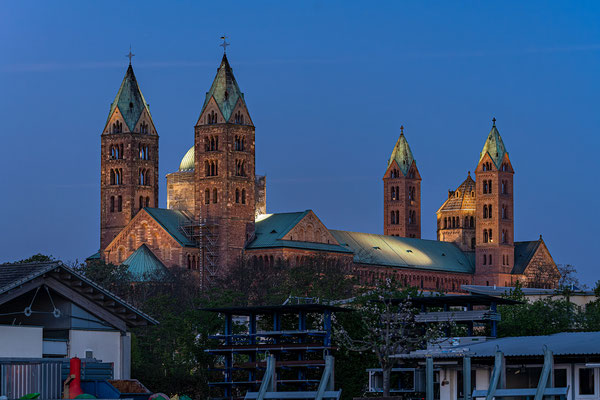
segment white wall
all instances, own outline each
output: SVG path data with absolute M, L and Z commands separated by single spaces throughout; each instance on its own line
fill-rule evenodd
M 0 358 L 10 357 L 17 358 L 41 358 L 43 351 L 43 327 L 21 326 L 10 326 L 0 325 Z
M 122 353 L 121 340 L 121 333 L 118 331 L 98 331 L 76 330 L 70 330 L 69 335 L 69 357 L 75 357 L 84 358 L 86 350 L 92 350 L 94 358 L 106 362 L 112 362 L 114 366 L 114 379 L 122 379 L 121 368 Z

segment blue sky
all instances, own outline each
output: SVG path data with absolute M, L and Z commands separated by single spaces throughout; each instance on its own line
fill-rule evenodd
M 494 116 L 515 168 L 515 240 L 534 240 L 542 234 L 556 262 L 574 264 L 587 284 L 600 279 L 596 257 L 598 180 L 600 61 L 600 3 L 543 1 L 468 2 L 428 1 L 358 2 L 349 1 L 261 2 L 131 1 L 73 2 L 22 1 L 0 3 L 0 111 L 2 142 L 0 149 L 0 213 L 1 219 L 0 263 L 43 252 L 65 260 L 83 259 L 97 250 L 99 243 L 99 135 L 128 64 L 125 55 L 132 44 L 134 69 L 160 134 L 160 204 L 166 206 L 165 174 L 174 170 L 193 141 L 193 128 L 221 58 L 220 35 L 230 36 L 228 55 L 256 126 L 257 173 L 267 174 L 269 212 L 313 209 L 329 228 L 382 233 L 382 175 L 402 124 L 422 176 L 422 221 L 424 238 L 435 239 L 435 211 L 475 165 Z

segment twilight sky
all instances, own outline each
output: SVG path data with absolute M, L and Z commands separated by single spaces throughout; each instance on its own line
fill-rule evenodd
M 160 135 L 160 205 L 166 207 L 166 182 L 164 175 L 177 169 L 181 158 L 193 143 L 193 127 L 222 56 L 219 37 L 225 32 L 231 39 L 227 54 L 256 126 L 256 173 L 267 175 L 268 212 L 314 210 L 328 228 L 383 233 L 382 177 L 402 123 L 422 177 L 422 237 L 435 240 L 435 212 L 447 197 L 447 190 L 456 188 L 475 167 L 494 115 L 515 169 L 515 240 L 535 240 L 542 234 L 557 264 L 574 263 L 583 282 L 591 284 L 600 278 L 596 253 L 599 191 L 597 178 L 600 116 L 600 2 L 518 1 L 489 2 L 407 1 L 268 1 L 177 2 L 100 1 L 5 1 L 0 3 L 0 110 L 2 144 L 0 148 L 0 262 L 24 258 L 40 251 L 64 260 L 84 259 L 99 247 L 99 200 L 100 134 L 128 64 L 125 55 L 132 44 L 134 69 Z

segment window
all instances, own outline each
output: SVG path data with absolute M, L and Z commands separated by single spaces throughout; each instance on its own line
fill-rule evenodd
M 113 185 L 116 183 L 116 179 L 115 172 L 112 168 L 110 171 L 110 184 Z
M 507 243 L 507 237 L 506 230 L 503 230 L 502 233 L 502 243 Z
M 471 249 L 475 249 L 476 244 L 476 240 L 475 238 L 471 238 Z
M 210 160 L 212 161 L 205 161 L 205 174 L 207 177 L 210 176 L 217 176 L 218 174 L 218 161 L 214 160 Z
M 490 205 L 492 204 L 488 205 L 488 217 L 491 218 L 492 218 L 492 205 Z
M 447 222 L 447 218 L 445 216 L 444 221 L 444 228 L 445 230 L 448 226 Z
M 210 191 L 211 190 L 207 189 L 205 191 L 205 204 L 210 204 Z
M 491 265 L 492 265 L 492 256 L 490 253 L 488 256 L 488 264 Z
M 115 121 L 112 125 L 112 133 L 122 133 L 122 129 L 123 127 L 121 122 L 119 121 Z
M 489 229 L 489 242 L 493 242 L 492 233 L 492 229 Z
M 392 224 L 392 225 L 396 224 L 395 219 L 395 212 L 393 211 L 391 211 L 390 218 L 390 224 Z
M 147 196 L 145 200 L 145 207 L 149 207 L 150 205 L 150 198 Z
M 487 205 L 484 205 L 483 210 L 483 217 L 484 219 L 488 218 L 488 209 Z
M 246 190 L 244 189 L 242 189 L 242 194 L 241 196 L 242 204 L 246 204 Z
M 245 171 L 245 161 L 241 160 L 236 160 L 236 168 L 235 175 L 238 176 L 246 176 Z
M 489 180 L 488 183 L 488 193 L 491 194 L 492 194 L 492 180 Z
M 391 200 L 396 200 L 396 192 L 395 187 L 392 187 L 391 194 Z
M 218 121 L 217 115 L 215 111 L 212 111 L 208 113 L 206 119 L 206 124 L 216 124 Z
M 400 222 L 399 214 L 399 210 L 396 210 L 395 213 L 396 224 L 399 224 Z
M 240 193 L 239 189 L 236 189 L 235 192 L 235 203 L 239 203 L 240 201 Z
M 483 183 L 483 194 L 487 194 L 488 192 L 488 185 L 487 180 L 484 180 Z
M 474 218 L 472 215 L 470 218 L 470 227 L 473 228 L 474 228 Z
M 578 394 L 592 396 L 596 394 L 595 381 L 595 374 L 594 368 L 578 368 L 577 371 L 578 378 L 577 379 Z
M 113 196 L 111 196 L 110 201 L 110 212 L 114 212 L 115 210 L 115 197 Z
M 142 124 L 140 126 L 140 133 L 144 134 L 148 134 L 148 124 L 146 122 L 142 122 Z
M 139 199 L 139 209 L 141 210 L 144 206 L 144 200 L 143 196 L 140 196 Z
M 122 212 L 122 196 L 118 196 L 118 212 Z
M 213 203 L 217 204 L 215 203 L 219 202 L 217 201 L 218 199 L 217 193 L 218 195 L 218 193 L 216 188 L 214 188 L 213 191 Z
M 504 205 L 502 205 L 501 212 L 501 218 L 503 219 L 507 219 L 506 206 Z
M 488 230 L 486 229 L 484 229 L 483 234 L 483 241 L 484 243 L 488 243 L 489 238 L 488 234 Z

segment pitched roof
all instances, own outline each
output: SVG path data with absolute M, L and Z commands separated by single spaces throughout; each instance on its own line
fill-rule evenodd
M 133 132 L 143 110 L 146 109 L 150 116 L 150 112 L 149 107 L 144 98 L 135 77 L 132 66 L 130 64 L 113 103 L 111 104 L 111 108 L 108 117 L 107 124 L 117 107 L 124 119 L 130 131 Z
M 393 150 L 388 163 L 388 168 L 394 160 L 395 160 L 404 175 L 406 176 L 408 171 L 412 164 L 414 160 L 412 152 L 405 137 L 402 132 Z
M 255 238 L 251 243 L 246 246 L 246 249 L 271 248 L 279 248 L 283 247 L 322 251 L 350 253 L 350 250 L 336 244 L 331 244 L 290 240 L 282 240 L 283 237 L 311 211 L 307 210 L 302 212 L 281 213 L 260 215 L 256 220 L 255 227 Z
M 154 254 L 145 244 L 143 244 L 122 263 L 128 266 L 128 270 L 135 282 L 141 282 L 162 280 L 168 277 L 169 273 L 167 268 Z
M 194 247 L 195 243 L 186 236 L 180 228 L 184 224 L 190 220 L 185 214 L 178 210 L 155 208 L 143 208 L 147 213 L 164 228 L 166 232 L 170 234 L 177 242 L 183 246 Z
M 536 241 L 531 241 L 515 242 L 514 261 L 514 266 L 511 274 L 523 274 L 527 266 L 531 260 L 541 243 L 541 238 Z
M 507 152 L 502 139 L 498 131 L 494 122 L 491 130 L 487 138 L 481 153 L 479 161 L 488 153 L 492 159 L 495 164 L 496 168 L 500 169 L 499 168 L 504 156 Z
M 462 357 L 466 354 L 476 358 L 493 358 L 498 350 L 502 351 L 504 356 L 511 357 L 536 356 L 540 357 L 544 355 L 545 346 L 556 356 L 587 355 L 600 355 L 600 346 L 597 345 L 600 340 L 600 332 L 561 332 L 552 335 L 507 337 L 472 343 L 461 343 L 455 346 L 444 347 L 438 350 L 419 350 L 406 354 L 399 354 L 391 357 L 395 358 L 408 359 L 420 359 L 430 356 L 438 358 L 453 358 Z
M 215 78 L 209 91 L 206 95 L 205 101 L 202 108 L 201 114 L 207 106 L 211 98 L 214 98 L 226 122 L 229 121 L 231 115 L 239 99 L 244 103 L 244 97 L 236 81 L 226 55 L 224 54 Z
M 0 296 L 18 287 L 39 277 L 49 274 L 56 273 L 57 279 L 76 280 L 80 282 L 86 287 L 91 287 L 93 292 L 83 291 L 83 290 L 78 293 L 84 296 L 95 296 L 94 291 L 98 292 L 114 301 L 117 305 L 114 307 L 123 308 L 131 315 L 135 315 L 135 318 L 129 318 L 126 316 L 120 316 L 128 325 L 139 325 L 141 320 L 144 323 L 157 324 L 158 322 L 152 318 L 101 286 L 90 280 L 78 272 L 66 266 L 60 261 L 53 261 L 49 262 L 43 262 L 19 264 L 6 264 L 0 265 Z M 106 300 L 97 300 L 104 303 Z M 71 286 L 68 282 L 66 286 Z
M 452 243 L 439 241 L 410 238 L 353 232 L 329 230 L 340 244 L 353 251 L 355 263 L 388 266 L 473 274 L 474 266 L 468 256 Z
M 461 184 L 443 204 L 437 212 L 461 210 L 475 210 L 476 202 L 476 198 L 474 194 L 475 190 L 475 181 L 471 178 L 470 171 L 468 176 Z

